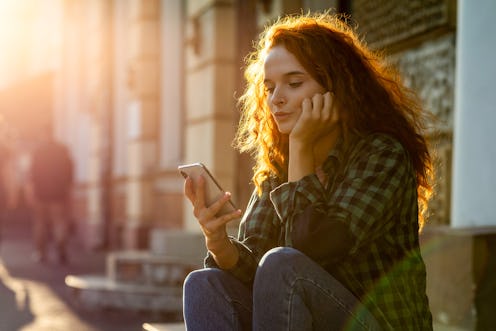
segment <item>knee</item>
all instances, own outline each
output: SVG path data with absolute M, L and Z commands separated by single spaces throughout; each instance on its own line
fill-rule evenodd
M 215 268 L 211 269 L 208 268 L 196 270 L 188 274 L 184 281 L 183 288 L 183 292 L 185 296 L 189 296 L 202 295 L 207 291 L 211 291 L 218 284 L 222 284 L 224 280 L 222 280 L 225 276 L 223 271 Z
M 193 271 L 187 275 L 184 281 L 183 287 L 183 291 L 186 293 L 194 293 L 198 291 L 200 289 L 205 286 L 207 279 L 211 277 L 212 270 L 206 269 L 201 269 Z
M 269 279 L 273 280 L 279 278 L 284 278 L 284 275 L 292 274 L 297 263 L 295 263 L 303 254 L 293 248 L 287 247 L 279 247 L 269 250 L 260 260 L 255 279 L 262 283 L 264 279 Z
M 280 296 L 287 292 L 284 289 L 291 287 L 298 272 L 298 263 L 296 262 L 302 254 L 298 251 L 289 247 L 278 247 L 268 251 L 262 258 L 257 269 L 253 285 L 254 302 L 265 304 L 269 302 L 280 300 Z
M 295 260 L 302 256 L 302 253 L 295 249 L 290 247 L 276 247 L 266 252 L 260 261 L 258 269 L 263 271 L 266 270 L 280 270 L 285 268 L 295 262 Z
M 196 270 L 189 273 L 186 277 L 184 281 L 183 288 L 184 292 L 189 292 L 191 288 L 193 288 L 197 287 L 200 282 L 202 281 L 202 277 L 201 276 L 203 272 L 203 269 L 199 269 L 201 270 Z

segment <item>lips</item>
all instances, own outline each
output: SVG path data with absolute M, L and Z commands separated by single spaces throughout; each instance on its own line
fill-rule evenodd
M 273 114 L 276 119 L 283 119 L 287 118 L 292 114 L 288 112 L 277 112 Z

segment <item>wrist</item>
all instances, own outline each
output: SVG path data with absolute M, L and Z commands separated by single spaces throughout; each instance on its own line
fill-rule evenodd
M 217 238 L 207 237 L 205 238 L 206 248 L 214 254 L 216 254 L 225 250 L 228 246 L 232 244 L 226 232 L 223 236 L 215 237 Z
M 304 151 L 303 150 L 310 148 L 312 144 L 306 142 L 306 141 L 298 139 L 295 138 L 290 136 L 288 140 L 290 150 L 291 149 Z
M 301 162 L 313 165 L 313 161 L 314 157 L 313 152 L 313 146 L 300 141 L 290 141 L 289 146 L 289 162 L 297 162 L 301 164 Z
M 229 269 L 235 266 L 237 262 L 239 257 L 239 253 L 237 247 L 232 243 L 230 239 L 226 236 L 225 240 L 218 240 L 213 243 L 207 244 L 207 248 L 216 262 L 218 266 L 222 269 Z
M 310 146 L 300 141 L 292 141 L 289 145 L 289 151 L 288 174 L 288 181 L 291 182 L 297 181 L 305 176 L 314 172 L 314 159 L 313 150 L 312 146 Z

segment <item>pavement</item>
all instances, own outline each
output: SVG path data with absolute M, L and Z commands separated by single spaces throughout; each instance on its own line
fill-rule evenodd
M 119 310 L 101 310 L 84 307 L 78 303 L 74 294 L 64 283 L 65 276 L 69 274 L 75 275 L 82 274 L 105 274 L 105 259 L 107 252 L 103 251 L 93 251 L 84 247 L 76 232 L 71 236 L 68 254 L 68 265 L 60 265 L 53 256 L 49 256 L 48 261 L 42 264 L 32 259 L 33 248 L 32 239 L 32 222 L 28 213 L 17 213 L 9 216 L 1 225 L 0 258 L 0 331 L 140 331 L 144 322 L 155 322 L 160 316 L 150 316 L 145 312 L 139 312 Z

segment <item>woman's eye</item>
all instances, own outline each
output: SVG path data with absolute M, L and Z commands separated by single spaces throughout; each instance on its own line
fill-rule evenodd
M 288 84 L 290 85 L 289 86 L 293 88 L 295 88 L 301 86 L 302 82 L 292 82 Z
M 274 88 L 272 87 L 265 87 L 265 89 L 268 94 L 272 94 L 274 90 Z

